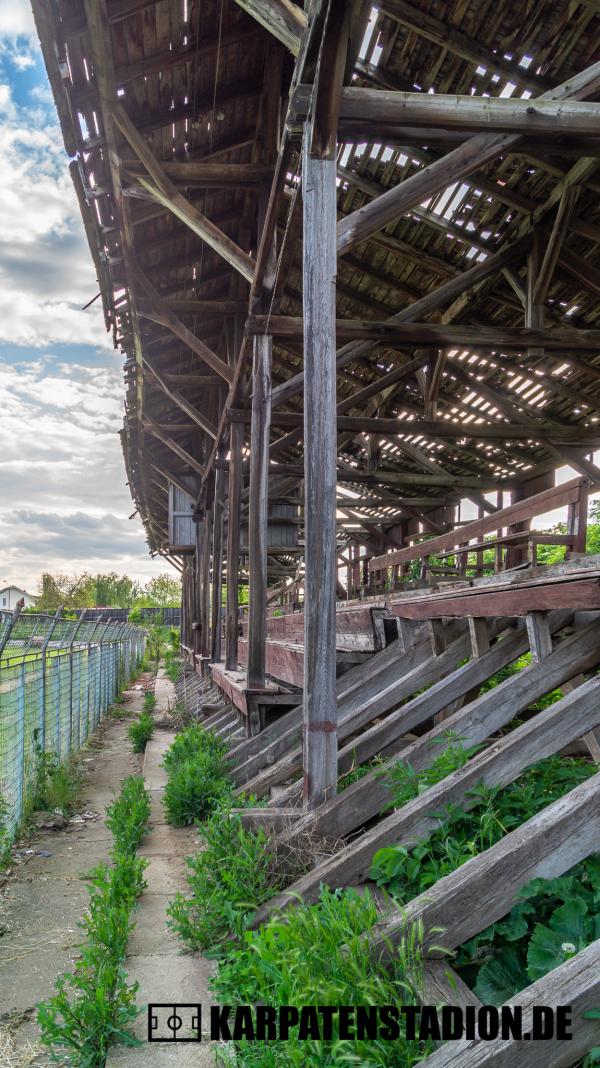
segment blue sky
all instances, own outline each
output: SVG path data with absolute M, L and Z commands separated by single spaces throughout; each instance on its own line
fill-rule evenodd
M 165 562 L 150 559 L 139 519 L 128 519 L 134 509 L 129 495 L 117 431 L 122 421 L 123 394 L 120 353 L 114 351 L 105 330 L 99 301 L 84 313 L 81 309 L 99 290 L 71 182 L 65 152 L 28 3 L 23 0 L 0 0 L 0 586 L 13 582 L 35 592 L 42 572 L 119 571 L 144 580 L 165 570 Z

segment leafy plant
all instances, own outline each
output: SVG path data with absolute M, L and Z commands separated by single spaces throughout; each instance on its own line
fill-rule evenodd
M 453 772 L 464 766 L 470 758 L 482 749 L 482 744 L 463 748 L 461 739 L 453 731 L 445 731 L 441 737 L 433 740 L 432 745 L 444 746 L 443 750 L 430 766 L 419 771 L 415 770 L 411 765 L 398 760 L 389 773 L 388 781 L 392 795 L 392 806 L 399 808 L 415 797 Z
M 273 918 L 257 932 L 245 932 L 243 943 L 235 947 L 221 964 L 212 985 L 221 1004 L 322 1005 L 378 1005 L 415 1003 L 422 983 L 422 927 L 409 928 L 395 955 L 395 970 L 389 971 L 365 950 L 364 935 L 378 920 L 377 908 L 370 894 L 360 895 L 353 890 L 335 891 L 323 887 L 318 905 L 301 905 L 287 913 L 284 919 Z M 402 1034 L 397 1040 L 339 1040 L 335 1029 L 332 1042 L 316 1040 L 258 1043 L 243 1040 L 236 1045 L 235 1063 L 243 1068 L 317 1068 L 323 1065 L 337 1066 L 358 1064 L 376 1068 L 395 1065 L 409 1068 L 423 1058 L 431 1048 Z
M 164 757 L 163 765 L 169 773 L 175 766 L 200 754 L 209 753 L 216 758 L 222 758 L 227 750 L 226 744 L 213 733 L 206 730 L 199 724 L 192 724 L 177 735 Z
M 400 902 L 407 902 L 470 859 L 499 841 L 506 833 L 524 822 L 593 773 L 594 767 L 581 760 L 564 760 L 559 757 L 551 757 L 527 769 L 526 776 L 507 787 L 477 787 L 468 794 L 470 810 L 466 811 L 456 805 L 449 805 L 443 812 L 435 814 L 439 824 L 429 838 L 412 847 L 397 846 L 381 848 L 374 856 L 370 876 L 379 886 L 385 886 Z
M 81 776 L 77 767 L 73 760 L 62 763 L 56 753 L 43 749 L 38 745 L 35 752 L 35 772 L 30 803 L 33 810 L 42 810 L 59 811 L 65 816 L 69 816 L 76 809 L 81 789 Z
M 154 720 L 150 714 L 144 712 L 128 727 L 128 735 L 134 753 L 143 753 L 148 742 L 152 738 L 155 728 Z
M 206 751 L 176 764 L 169 773 L 168 782 L 164 793 L 163 802 L 168 822 L 174 826 L 185 826 L 204 819 L 226 802 L 231 789 L 223 771 L 221 759 Z
M 500 1004 L 514 996 L 518 990 L 542 977 L 600 936 L 600 855 L 596 854 L 584 860 L 563 877 L 552 879 L 536 878 L 522 889 L 517 903 L 505 919 L 491 925 L 459 949 L 456 964 L 482 1000 L 489 1004 Z
M 6 867 L 10 859 L 11 853 L 11 843 L 12 837 L 9 830 L 8 825 L 9 808 L 5 799 L 0 793 L 0 871 Z
M 256 908 L 284 886 L 285 880 L 274 867 L 268 835 L 264 829 L 253 831 L 245 830 L 240 817 L 221 809 L 199 828 L 206 846 L 195 855 L 187 858 L 189 896 L 178 893 L 168 908 L 169 924 L 189 948 L 201 950 L 214 949 L 231 932 L 239 938 L 244 930 L 247 918 Z
M 143 778 L 139 776 L 130 776 L 123 781 L 119 797 L 107 807 L 106 825 L 111 832 L 115 841 L 115 847 L 118 852 L 133 853 L 137 850 L 147 832 L 151 809 L 149 794 L 145 787 Z
M 143 872 L 148 862 L 136 856 L 136 850 L 146 830 L 150 811 L 149 797 L 141 778 L 130 777 L 124 781 L 120 795 L 108 808 L 107 823 L 115 839 L 110 864 L 101 864 L 88 875 L 90 897 L 87 911 L 81 925 L 86 937 L 73 973 L 64 974 L 56 980 L 56 993 L 38 1006 L 38 1020 L 43 1044 L 48 1047 L 52 1061 L 82 1068 L 103 1068 L 111 1044 L 139 1045 L 129 1029 L 138 1012 L 135 1003 L 138 984 L 128 985 L 123 964 L 136 900 L 145 887 Z
M 152 691 L 147 691 L 144 696 L 143 705 L 143 712 L 149 713 L 153 711 L 157 704 L 155 693 Z

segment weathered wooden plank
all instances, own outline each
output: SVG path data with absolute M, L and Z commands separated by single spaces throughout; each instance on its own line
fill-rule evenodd
M 418 205 L 453 182 L 466 177 L 501 154 L 515 147 L 519 141 L 519 134 L 492 134 L 480 133 L 414 174 L 370 203 L 354 212 L 338 223 L 338 252 L 343 254 L 409 209 Z M 600 63 L 596 63 L 574 78 L 567 81 L 537 98 L 536 102 L 545 99 L 564 100 L 582 99 L 593 94 L 600 82 Z
M 368 936 L 370 951 L 376 956 L 393 957 L 395 946 L 408 926 L 418 919 L 424 923 L 425 947 L 432 939 L 439 945 L 449 949 L 455 948 L 509 912 L 516 900 L 519 890 L 534 878 L 553 878 L 561 875 L 597 849 L 600 830 L 600 772 L 543 810 L 496 844 L 439 881 L 375 928 Z
M 533 663 L 450 716 L 401 753 L 394 754 L 388 750 L 386 764 L 370 772 L 362 779 L 348 787 L 339 797 L 321 807 L 319 812 L 304 819 L 319 834 L 337 836 L 348 833 L 378 814 L 391 800 L 390 790 L 383 776 L 399 758 L 418 770 L 430 765 L 439 751 L 436 739 L 442 740 L 447 730 L 455 731 L 465 746 L 479 743 L 501 728 L 530 704 L 579 672 L 594 666 L 600 659 L 600 652 L 597 646 L 600 633 L 600 622 L 595 621 L 563 641 L 543 663 Z M 368 851 L 370 838 L 366 834 L 362 841 Z
M 302 168 L 304 225 L 303 258 L 304 364 L 305 571 L 304 658 L 304 804 L 311 809 L 335 793 L 337 780 L 337 758 L 336 649 L 335 636 L 337 559 L 336 536 L 336 354 L 335 350 L 336 204 L 336 169 L 334 159 L 315 159 L 311 154 L 310 133 L 309 128 L 305 132 Z
M 527 767 L 555 753 L 600 722 L 600 682 L 592 679 L 501 739 L 495 742 L 460 769 L 428 789 L 383 820 L 371 831 L 310 872 L 282 894 L 263 907 L 255 922 L 262 922 L 273 909 L 301 898 L 306 901 L 316 900 L 322 883 L 335 887 L 366 882 L 373 857 L 380 847 L 392 845 L 410 845 L 429 836 L 439 823 L 439 814 L 448 804 L 456 804 L 467 810 L 475 803 L 470 793 L 479 783 L 489 786 L 504 786 L 514 781 Z M 299 832 L 305 828 L 305 820 L 299 820 L 295 829 Z
M 457 347 L 466 346 L 487 349 L 525 350 L 532 345 L 541 345 L 552 350 L 583 350 L 596 351 L 600 344 L 600 330 L 594 329 L 563 328 L 545 329 L 540 326 L 516 327 L 499 327 L 475 324 L 441 324 L 416 321 L 399 322 L 395 324 L 388 321 L 340 319 L 336 321 L 337 340 L 376 340 L 392 345 L 420 345 Z M 262 334 L 267 328 L 275 337 L 298 337 L 302 336 L 303 322 L 300 316 L 274 316 L 254 315 L 248 318 L 247 327 L 249 334 Z
M 214 486 L 213 525 L 212 540 L 211 629 L 212 638 L 211 657 L 213 661 L 217 662 L 221 661 L 221 634 L 223 563 L 223 536 L 224 514 L 225 472 L 222 466 L 218 466 L 215 473 Z
M 295 56 L 299 54 L 301 36 L 306 25 L 307 16 L 301 7 L 289 0 L 236 0 L 237 4 L 277 38 Z
M 347 708 L 338 713 L 338 742 L 342 742 L 376 717 L 389 711 L 423 687 L 451 673 L 460 659 L 467 655 L 469 650 L 469 637 L 464 633 L 455 640 L 441 656 L 431 656 L 412 670 L 379 689 L 369 698 L 361 697 L 349 702 Z M 258 797 L 263 796 L 271 786 L 283 782 L 299 773 L 302 766 L 302 747 L 296 746 L 273 766 L 258 774 L 246 784 L 246 790 Z
M 424 543 L 397 550 L 382 556 L 374 557 L 369 561 L 369 570 L 373 571 L 419 558 L 426 554 L 433 554 L 450 549 L 464 542 L 482 538 L 484 534 L 492 532 L 506 525 L 529 519 L 552 509 L 569 504 L 577 500 L 583 483 L 583 479 L 574 479 L 560 486 L 556 486 L 465 525 Z
M 392 680 L 406 674 L 430 656 L 429 643 L 423 639 L 408 655 L 403 655 L 395 642 L 386 649 L 346 672 L 335 684 L 341 714 L 351 707 L 357 707 L 379 690 L 390 684 Z M 294 709 L 266 728 L 259 739 L 250 740 L 240 745 L 230 756 L 236 762 L 231 772 L 234 783 L 240 785 L 252 778 L 264 767 L 272 765 L 286 752 L 298 744 L 302 736 L 301 709 Z
M 457 973 L 453 970 L 447 961 L 430 960 L 425 961 L 423 975 L 423 1003 L 434 1005 L 457 1005 L 463 1007 L 469 1005 L 479 1008 L 482 1004 Z
M 268 456 L 271 404 L 272 339 L 268 336 L 255 337 L 252 379 L 252 407 L 249 508 L 249 590 L 248 688 L 265 686 L 265 663 L 267 572 L 268 480 Z
M 422 1068 L 513 1068 L 517 1065 L 521 1068 L 569 1068 L 587 1053 L 598 1042 L 598 1019 L 586 1019 L 584 1013 L 597 1008 L 600 992 L 600 940 L 597 940 L 545 976 L 510 999 L 510 1008 L 518 1006 L 522 1009 L 523 1034 L 532 1030 L 532 1007 L 542 1005 L 555 1009 L 559 1006 L 569 1006 L 571 1010 L 572 1038 L 567 1041 L 554 1037 L 541 1041 L 524 1041 L 495 1039 L 490 1041 L 460 1040 L 451 1042 L 441 1047 L 421 1062 Z
M 505 590 L 468 589 L 451 594 L 434 594 L 429 602 L 422 599 L 409 599 L 390 603 L 390 611 L 408 619 L 419 620 L 434 618 L 461 617 L 475 614 L 489 618 L 508 615 L 523 616 L 533 610 L 544 611 L 574 608 L 594 610 L 600 608 L 600 582 L 597 574 L 566 581 L 554 581 L 508 586 Z
M 343 88 L 340 104 L 340 118 L 363 122 L 431 128 L 458 129 L 475 133 L 511 132 L 531 137 L 550 134 L 597 136 L 600 114 L 600 107 L 594 102 L 566 100 L 488 97 L 475 95 L 415 93 L 353 86 Z M 292 107 L 294 117 L 303 119 L 308 114 L 311 86 L 301 85 L 295 92 Z
M 237 423 L 232 423 L 230 430 L 230 443 L 227 548 L 226 650 L 226 669 L 236 670 L 238 661 L 238 593 L 239 569 L 240 525 L 242 478 L 243 427 Z

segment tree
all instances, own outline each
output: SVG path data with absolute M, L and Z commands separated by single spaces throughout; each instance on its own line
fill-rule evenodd
M 139 584 L 125 575 L 120 576 L 115 572 L 103 574 L 97 574 L 94 579 L 94 606 L 117 607 L 130 608 L 141 591 Z
M 73 576 L 62 574 L 53 575 L 49 573 L 42 574 L 40 593 L 38 597 L 37 608 L 45 611 L 54 610 L 61 606 L 68 608 L 85 608 L 94 606 L 94 579 L 85 572 L 79 575 Z
M 136 599 L 136 605 L 144 607 L 180 607 L 182 592 L 180 579 L 172 577 L 169 573 L 163 573 L 149 580 Z

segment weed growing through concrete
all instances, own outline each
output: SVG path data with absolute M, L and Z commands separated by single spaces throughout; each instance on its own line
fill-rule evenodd
M 220 810 L 198 828 L 205 842 L 205 849 L 186 859 L 189 870 L 187 878 L 190 895 L 177 894 L 168 909 L 169 923 L 189 949 L 213 950 L 232 933 L 240 939 L 245 928 L 247 917 L 261 904 L 284 887 L 286 880 L 274 867 L 270 847 L 270 837 L 263 828 L 253 832 L 245 830 L 240 817 L 225 810 Z
M 143 753 L 155 730 L 155 725 L 153 717 L 148 712 L 142 712 L 137 719 L 132 722 L 128 729 L 128 735 L 134 753 Z
M 178 734 L 165 756 L 164 763 L 168 776 L 168 780 L 163 799 L 167 821 L 174 826 L 185 826 L 207 818 L 213 812 L 224 805 L 231 796 L 231 787 L 224 760 L 226 745 L 218 738 L 195 723 Z
M 150 811 L 150 800 L 141 778 L 130 777 L 124 781 L 120 795 L 110 807 L 107 822 L 115 840 L 110 864 L 100 865 L 87 876 L 90 886 L 90 898 L 87 913 L 81 924 L 86 937 L 74 972 L 61 975 L 56 982 L 56 993 L 38 1007 L 38 1019 L 43 1043 L 54 1061 L 79 1068 L 103 1068 L 110 1046 L 116 1043 L 135 1045 L 139 1043 L 131 1034 L 130 1027 L 139 1011 L 135 1004 L 137 984 L 128 985 L 124 964 L 127 943 L 132 926 L 135 903 L 145 886 L 143 874 L 147 863 L 135 853 L 147 830 Z

